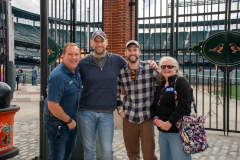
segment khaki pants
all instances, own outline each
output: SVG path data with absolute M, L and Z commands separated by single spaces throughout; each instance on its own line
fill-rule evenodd
M 143 157 L 144 160 L 157 160 L 157 159 L 154 153 L 155 151 L 154 132 L 154 127 L 152 122 L 150 118 L 146 120 L 140 124 L 134 123 L 129 122 L 125 117 L 123 120 L 123 133 L 125 145 L 129 159 L 132 160 L 140 160 L 140 139 L 141 141 L 141 146 Z

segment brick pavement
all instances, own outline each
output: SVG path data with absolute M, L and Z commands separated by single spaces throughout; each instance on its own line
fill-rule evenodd
M 19 90 L 14 92 L 14 98 L 11 104 L 19 105 L 21 109 L 17 112 L 15 116 L 14 131 L 14 146 L 18 148 L 20 151 L 19 155 L 9 159 L 12 160 L 30 160 L 39 155 L 39 93 L 39 86 L 32 86 L 28 84 L 25 86 L 19 86 Z M 192 156 L 192 160 L 240 160 L 240 134 L 230 133 L 230 136 L 224 136 L 222 132 L 207 131 L 210 148 L 205 151 L 205 152 L 193 155 Z M 122 134 L 122 129 L 115 129 L 114 136 L 114 141 L 113 145 L 114 149 L 114 160 L 128 160 L 124 144 Z M 159 160 L 159 148 L 157 144 L 158 132 L 155 128 L 155 135 L 156 148 L 155 152 Z

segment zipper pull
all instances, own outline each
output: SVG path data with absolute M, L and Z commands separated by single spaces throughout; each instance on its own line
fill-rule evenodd
M 102 67 L 101 70 L 102 72 Z

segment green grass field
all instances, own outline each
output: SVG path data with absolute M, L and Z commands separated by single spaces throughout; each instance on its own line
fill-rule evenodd
M 240 85 L 235 86 L 237 85 L 231 85 L 231 88 L 229 88 L 230 90 L 229 89 L 230 95 L 230 99 L 235 99 L 240 100 Z M 219 88 L 218 93 L 218 95 L 222 97 L 223 95 L 223 90 L 222 92 L 221 88 Z M 213 88 L 212 90 L 212 94 L 216 94 L 216 91 L 215 93 Z
M 240 100 L 240 86 L 238 85 L 239 86 L 233 85 L 232 85 L 230 89 L 230 97 L 231 99 L 235 99 Z

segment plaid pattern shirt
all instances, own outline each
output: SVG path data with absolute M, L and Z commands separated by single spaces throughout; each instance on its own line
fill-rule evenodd
M 135 80 L 131 80 L 131 69 L 128 68 L 128 65 L 121 69 L 118 75 L 118 83 L 117 88 L 118 86 L 117 95 L 117 100 L 121 102 L 120 92 L 121 94 L 121 89 L 123 88 L 125 92 L 125 94 L 123 98 L 123 110 L 125 114 L 127 119 L 131 122 L 140 124 L 141 123 L 145 120 L 149 118 L 150 118 L 150 106 L 152 103 L 154 98 L 155 84 L 156 80 L 156 76 L 158 73 L 158 71 L 153 69 L 149 66 L 148 62 L 140 61 L 140 65 L 136 72 L 136 76 Z

